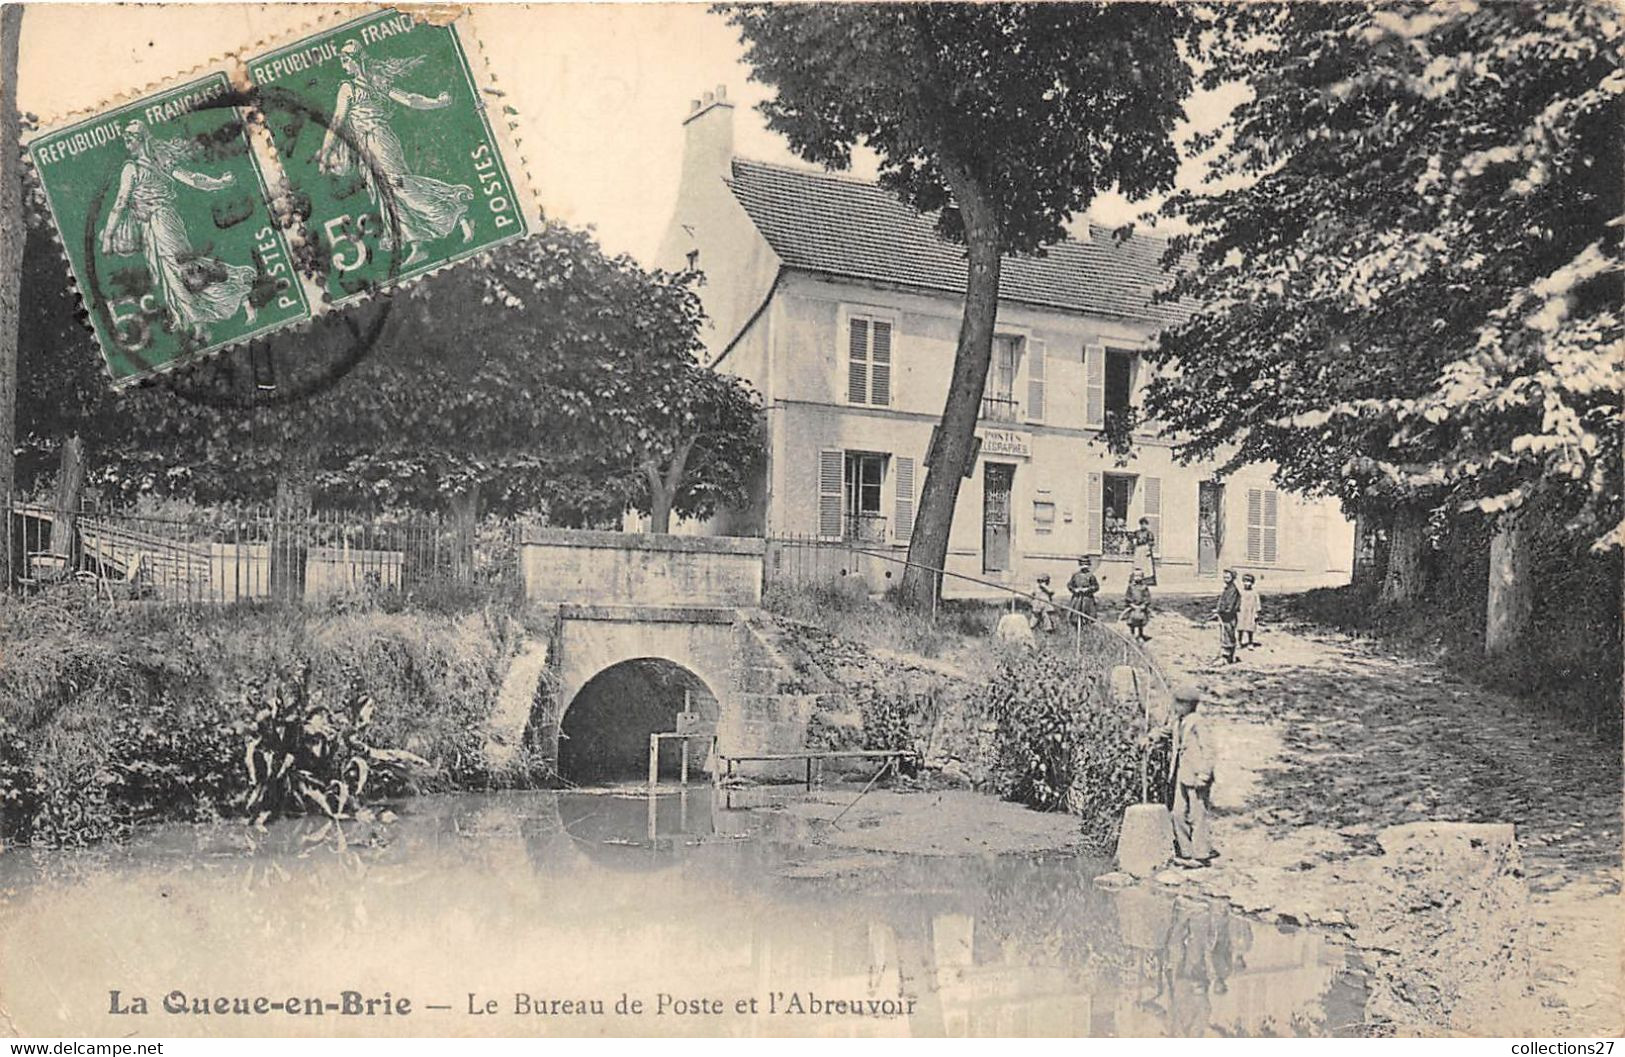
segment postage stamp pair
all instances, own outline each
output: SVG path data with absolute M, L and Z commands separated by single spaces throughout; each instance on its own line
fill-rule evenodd
M 471 57 L 466 23 L 424 20 L 402 11 L 381 9 L 71 124 L 39 132 L 26 145 L 114 384 L 126 384 L 305 320 L 527 233 L 526 193 L 515 184 L 510 145 L 493 122 Z

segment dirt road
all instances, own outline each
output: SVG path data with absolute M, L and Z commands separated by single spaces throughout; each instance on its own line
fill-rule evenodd
M 1399 657 L 1380 645 L 1302 625 L 1267 626 L 1238 665 L 1217 664 L 1217 625 L 1203 620 L 1212 601 L 1174 601 L 1153 621 L 1151 649 L 1170 670 L 1194 675 L 1208 687 L 1213 730 L 1222 757 L 1215 780 L 1215 839 L 1223 853 L 1213 869 L 1162 874 L 1167 882 L 1220 894 L 1263 916 L 1340 925 L 1353 901 L 1357 859 L 1379 853 L 1374 835 L 1384 827 L 1422 820 L 1515 822 L 1533 901 L 1537 997 L 1551 1020 L 1541 1034 L 1618 1034 L 1624 1026 L 1620 937 L 1625 936 L 1625 902 L 1621 896 L 1621 763 L 1618 748 L 1606 748 L 1525 702 L 1469 685 L 1434 664 Z

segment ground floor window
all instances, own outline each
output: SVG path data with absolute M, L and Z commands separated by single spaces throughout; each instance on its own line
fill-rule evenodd
M 1132 526 L 1129 517 L 1137 478 L 1132 475 L 1104 474 L 1102 484 L 1102 552 L 1107 555 L 1129 555 L 1133 554 Z
M 843 497 L 843 538 L 868 542 L 883 542 L 886 535 L 886 519 L 882 512 L 882 495 L 886 455 L 862 452 L 847 452 L 845 459 Z

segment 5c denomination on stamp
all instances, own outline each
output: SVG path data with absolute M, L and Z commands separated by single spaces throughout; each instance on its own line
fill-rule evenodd
M 264 98 L 277 158 L 292 194 L 307 205 L 309 222 L 327 249 L 323 296 L 339 303 L 440 267 L 526 233 L 527 223 L 456 23 L 431 24 L 395 10 L 385 10 L 332 28 L 248 60 L 248 76 Z M 308 114 L 327 114 L 326 121 L 308 120 Z

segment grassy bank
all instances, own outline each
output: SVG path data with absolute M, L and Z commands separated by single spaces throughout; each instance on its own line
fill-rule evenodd
M 80 844 L 116 837 L 140 822 L 320 811 L 339 813 L 362 798 L 421 788 L 480 788 L 515 778 L 491 772 L 482 753 L 482 731 L 506 666 L 524 630 L 507 607 L 459 604 L 428 612 L 387 612 L 346 599 L 315 609 L 249 607 L 140 613 L 112 609 L 79 592 L 65 589 L 29 599 L 0 598 L 0 832 L 9 843 Z
M 991 632 L 1003 608 L 979 602 L 949 603 L 932 616 L 913 613 L 857 590 L 813 585 L 769 591 L 763 606 L 796 625 L 790 637 L 796 653 L 791 664 L 812 677 L 810 689 L 819 693 L 820 710 L 814 714 L 808 741 L 826 749 L 918 747 L 927 763 L 928 778 L 963 783 L 1043 811 L 1068 811 L 1078 817 L 1083 845 L 1110 854 L 1124 809 L 1142 798 L 1166 800 L 1167 739 L 1164 731 L 1148 734 L 1143 708 L 1111 694 L 1112 668 L 1126 663 L 1142 670 L 1146 662 L 1119 637 L 1103 629 L 1038 635 L 1034 648 L 1013 647 L 997 642 Z

